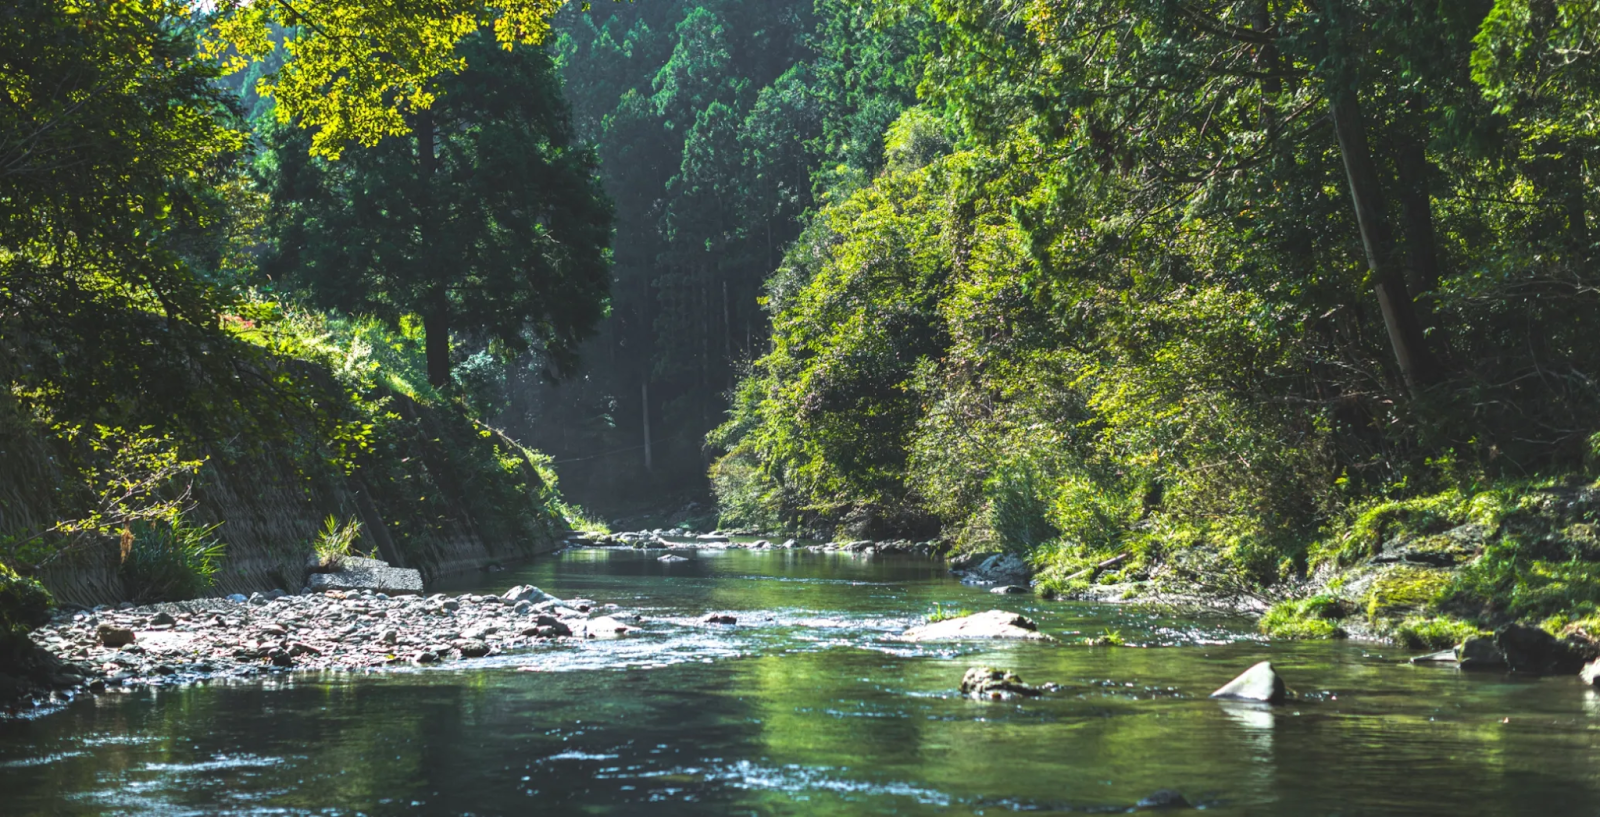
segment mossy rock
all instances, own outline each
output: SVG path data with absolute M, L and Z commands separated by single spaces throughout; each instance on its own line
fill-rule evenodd
M 20 576 L 4 564 L 0 564 L 0 633 L 25 633 L 49 623 L 53 601 L 48 591 L 36 581 Z
M 1450 571 L 1403 567 L 1390 570 L 1381 576 L 1373 583 L 1364 600 L 1367 615 L 1371 619 L 1390 618 L 1413 612 L 1426 611 L 1444 594 L 1451 584 L 1453 575 Z
M 1371 560 L 1376 564 L 1395 563 L 1434 567 L 1446 567 L 1464 563 L 1482 552 L 1485 543 L 1492 532 L 1486 525 L 1468 524 L 1455 527 L 1442 533 L 1398 538 L 1386 543 L 1380 553 Z
M 1353 611 L 1350 604 L 1343 599 L 1328 595 L 1319 595 L 1304 599 L 1282 602 L 1276 605 L 1263 616 L 1259 625 L 1261 632 L 1274 638 L 1298 640 L 1310 640 L 1342 638 L 1348 634 L 1337 622 L 1349 616 Z
M 1442 650 L 1451 648 L 1462 643 L 1469 637 L 1489 634 L 1488 632 L 1461 620 L 1447 617 L 1423 618 L 1419 617 L 1406 619 L 1396 626 L 1393 632 L 1395 640 L 1411 649 Z

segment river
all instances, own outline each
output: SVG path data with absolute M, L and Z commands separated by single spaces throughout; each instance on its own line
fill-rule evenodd
M 529 582 L 557 595 L 617 603 L 647 617 L 642 631 L 627 638 L 421 668 L 365 673 L 302 674 L 103 695 L 28 719 L 0 722 L 0 814 L 320 815 L 725 814 L 749 815 L 1099 813 L 1123 812 L 1159 789 L 1174 789 L 1205 812 L 1228 815 L 1593 814 L 1600 809 L 1600 697 L 1573 678 L 1528 679 L 1409 665 L 1399 649 L 1349 643 L 1263 644 L 1244 620 L 1176 620 L 1128 607 L 1056 603 L 963 587 L 929 560 L 790 551 L 702 550 L 679 564 L 629 550 L 578 550 L 445 589 L 483 591 Z M 891 638 L 938 606 L 951 609 L 1022 611 L 1063 643 L 906 644 Z M 1242 669 L 1269 658 L 1301 698 L 1277 708 L 1218 703 L 1206 695 Z M 1058 682 L 1064 689 L 1037 699 L 979 703 L 956 693 L 963 670 L 978 663 L 1011 669 L 1031 683 Z M 1084 647 L 1072 641 L 1117 632 L 1128 647 Z M 737 615 L 735 626 L 700 624 L 708 611 Z

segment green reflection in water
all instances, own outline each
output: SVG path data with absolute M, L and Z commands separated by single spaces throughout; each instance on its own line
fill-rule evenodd
M 626 551 L 578 551 L 513 572 L 480 577 L 493 590 L 528 581 L 558 594 L 646 610 L 643 636 L 425 670 L 308 676 L 102 697 L 38 719 L 0 724 L 0 814 L 760 814 L 764 815 L 1081 813 L 1123 810 L 1158 788 L 1173 788 L 1220 814 L 1592 814 L 1600 804 L 1600 698 L 1573 679 L 1520 680 L 1409 666 L 1351 644 L 1262 645 L 1242 623 L 1177 621 L 1132 610 L 999 597 L 955 584 L 934 563 L 804 553 L 703 552 L 684 564 Z M 1026 612 L 1069 644 L 908 645 L 890 637 L 937 603 L 979 609 L 998 607 Z M 1277 709 L 1221 704 L 1203 697 L 1243 667 L 1269 657 L 1307 700 Z M 985 703 L 962 699 L 953 689 L 966 666 L 982 663 L 1012 668 L 1028 680 L 1063 683 L 1063 691 L 1037 700 Z M 1096 633 L 1109 627 L 1150 649 L 1072 646 L 1073 632 Z M 708 611 L 731 611 L 741 619 L 734 628 L 698 624 Z

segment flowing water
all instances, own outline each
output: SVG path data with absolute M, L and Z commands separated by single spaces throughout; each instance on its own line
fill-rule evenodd
M 585 549 L 455 588 L 501 590 L 518 582 L 642 611 L 648 623 L 635 637 L 418 669 L 311 675 L 100 696 L 30 720 L 0 722 L 0 814 L 325 814 L 329 815 L 718 814 L 744 815 L 1102 813 L 1125 811 L 1159 789 L 1174 789 L 1206 812 L 1231 815 L 1594 814 L 1600 811 L 1600 697 L 1573 678 L 1523 679 L 1406 665 L 1402 651 L 1349 644 L 1262 644 L 1243 621 L 1171 619 L 1129 608 L 1052 603 L 960 586 L 932 561 L 803 552 L 700 551 L 687 562 L 667 564 L 634 551 Z M 891 637 L 941 607 L 1020 610 L 1064 643 L 907 644 Z M 1270 658 L 1302 697 L 1293 704 L 1272 708 L 1214 702 L 1206 694 L 1254 662 Z M 1036 700 L 968 701 L 955 691 L 964 669 L 977 663 L 1011 668 L 1028 681 L 1061 683 L 1064 689 Z M 1130 646 L 1084 647 L 1070 642 L 1112 630 Z M 736 627 L 701 625 L 698 619 L 715 610 L 737 615 Z

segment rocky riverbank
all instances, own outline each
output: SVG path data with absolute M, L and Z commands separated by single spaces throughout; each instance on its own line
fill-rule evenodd
M 563 600 L 524 585 L 500 595 L 389 595 L 371 590 L 260 594 L 137 607 L 128 606 L 58 613 L 49 624 L 30 633 L 31 640 L 61 661 L 48 685 L 30 690 L 11 705 L 16 711 L 90 692 L 301 670 L 359 670 L 402 664 L 429 664 L 557 645 L 573 639 L 615 638 L 626 634 L 639 619 L 612 606 L 581 599 Z

